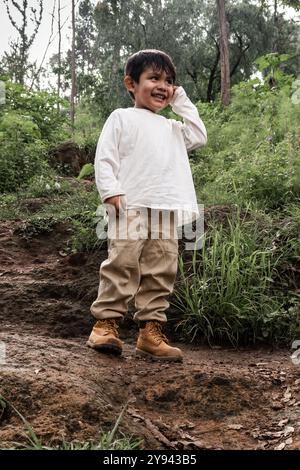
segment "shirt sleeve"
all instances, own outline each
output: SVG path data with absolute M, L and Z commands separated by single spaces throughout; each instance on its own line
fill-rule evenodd
M 109 117 L 105 123 L 98 141 L 95 158 L 95 177 L 96 185 L 102 200 L 104 202 L 107 198 L 118 195 L 124 195 L 125 193 L 122 189 L 118 180 L 118 176 L 120 165 L 119 150 L 119 146 L 121 127 L 120 117 L 116 109 Z
M 190 151 L 203 146 L 207 144 L 207 132 L 204 124 L 200 117 L 196 107 L 187 96 L 185 90 L 180 85 L 176 90 L 170 104 L 174 112 L 183 118 L 184 122 L 177 121 L 173 120 L 174 124 L 182 131 L 187 150 Z

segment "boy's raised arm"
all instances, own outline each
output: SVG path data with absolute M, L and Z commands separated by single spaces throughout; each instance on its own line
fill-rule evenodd
M 109 117 L 105 123 L 98 141 L 95 159 L 95 181 L 100 195 L 103 202 L 110 197 L 118 195 L 124 195 L 125 193 L 122 189 L 117 177 L 120 165 L 119 153 L 118 149 L 121 129 L 121 125 L 118 114 L 115 110 Z
M 184 119 L 184 123 L 174 120 L 174 124 L 178 126 L 183 133 L 184 138 L 187 150 L 189 151 L 206 145 L 207 141 L 207 134 L 205 126 L 199 115 L 197 108 L 190 100 L 182 86 L 178 86 L 175 91 L 172 99 L 170 103 L 173 111 Z

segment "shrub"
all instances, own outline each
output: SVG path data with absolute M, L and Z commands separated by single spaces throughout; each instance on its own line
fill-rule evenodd
M 65 140 L 70 135 L 67 127 L 69 120 L 68 114 L 65 111 L 69 106 L 65 100 L 59 99 L 55 93 L 49 93 L 45 91 L 31 91 L 24 86 L 7 81 L 5 81 L 6 93 L 6 104 L 0 108 L 2 113 L 13 112 L 23 116 L 27 119 L 29 119 L 36 125 L 39 130 L 41 139 L 49 143 L 57 143 L 57 141 Z M 58 112 L 58 102 L 62 111 Z
M 277 82 L 277 88 L 271 89 L 255 80 L 240 83 L 232 88 L 232 102 L 226 109 L 221 110 L 219 104 L 199 104 L 199 111 L 208 129 L 208 145 L 196 152 L 196 156 L 191 163 L 199 202 L 206 204 L 235 203 L 245 207 L 249 203 L 254 207 L 270 210 L 278 209 L 300 198 L 300 134 L 299 130 L 300 106 L 291 101 L 293 77 L 284 76 Z
M 34 174 L 43 172 L 48 166 L 46 162 L 46 147 L 41 139 L 41 135 L 37 125 L 28 117 L 21 115 L 11 112 L 3 115 L 0 121 L 0 192 L 16 191 L 20 186 L 28 181 Z

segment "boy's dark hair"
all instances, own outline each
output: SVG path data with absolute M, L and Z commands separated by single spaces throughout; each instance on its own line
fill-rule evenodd
M 130 56 L 127 61 L 124 69 L 125 75 L 129 75 L 136 83 L 139 83 L 140 76 L 146 68 L 152 66 L 154 70 L 161 72 L 161 71 L 165 71 L 171 78 L 174 84 L 176 79 L 176 69 L 174 64 L 170 56 L 166 53 L 160 50 L 152 49 L 145 49 L 137 52 Z M 130 95 L 134 99 L 133 93 L 129 91 Z

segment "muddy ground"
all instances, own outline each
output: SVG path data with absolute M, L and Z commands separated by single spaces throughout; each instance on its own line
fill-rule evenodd
M 94 322 L 89 312 L 89 306 L 97 295 L 99 265 L 106 256 L 105 250 L 91 254 L 76 253 L 65 256 L 64 247 L 70 235 L 68 225 L 60 224 L 50 233 L 26 240 L 18 232 L 22 221 L 0 223 L 0 339 L 6 347 L 6 360 L 0 364 L 0 393 L 15 406 L 29 422 L 44 444 L 56 445 L 62 441 L 95 441 L 101 431 L 111 430 L 124 404 L 129 400 L 129 404 L 120 426 L 120 432 L 143 440 L 142 449 L 300 449 L 300 367 L 290 360 L 291 351 L 267 348 L 234 350 L 182 344 L 177 336 L 172 338 L 183 350 L 186 358 L 182 364 L 163 364 L 135 358 L 134 348 L 137 331 L 129 316 L 122 326 L 121 335 L 126 344 L 122 358 L 100 354 L 86 347 L 85 342 Z M 11 448 L 27 442 L 22 421 L 10 408 L 0 409 L 0 448 Z

